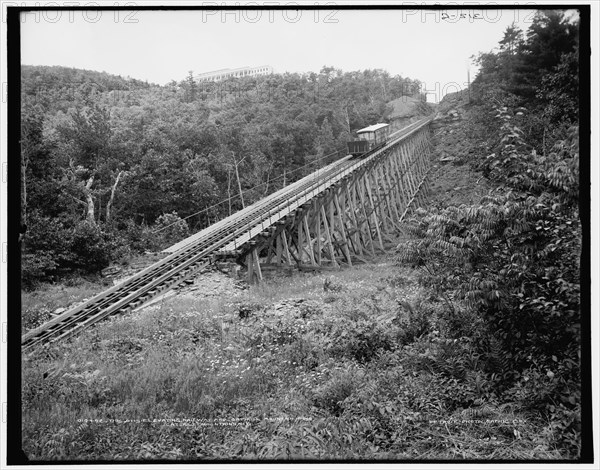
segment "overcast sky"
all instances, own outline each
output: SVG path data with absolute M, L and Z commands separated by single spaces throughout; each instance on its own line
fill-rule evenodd
M 525 31 L 531 23 L 533 10 L 360 10 L 340 10 L 148 11 L 49 11 L 26 14 L 22 19 L 22 63 L 30 65 L 57 65 L 101 71 L 163 84 L 173 80 L 182 80 L 191 69 L 195 74 L 219 69 L 246 66 L 271 65 L 278 72 L 317 72 L 326 64 L 346 71 L 378 68 L 387 70 L 391 74 L 421 80 L 434 99 L 454 90 L 453 83 L 464 86 L 471 55 L 492 50 L 501 38 L 504 30 L 514 21 Z M 476 70 L 471 64 L 471 79 Z

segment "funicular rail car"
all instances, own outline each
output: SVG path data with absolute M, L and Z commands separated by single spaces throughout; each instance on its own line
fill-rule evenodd
M 381 147 L 386 143 L 389 136 L 390 128 L 389 124 L 382 123 L 378 123 L 356 131 L 357 136 L 357 140 L 351 141 L 348 142 L 348 153 L 354 156 L 362 155 Z

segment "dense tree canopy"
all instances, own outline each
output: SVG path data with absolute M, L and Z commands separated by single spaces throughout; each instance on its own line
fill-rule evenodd
M 563 11 L 538 12 L 525 36 L 513 26 L 507 29 L 497 51 L 479 55 L 480 72 L 475 81 L 469 113 L 469 139 L 476 143 L 478 150 L 470 155 L 468 163 L 483 174 L 495 189 L 477 204 L 421 210 L 412 220 L 410 230 L 416 237 L 401 250 L 402 259 L 429 267 L 427 282 L 453 302 L 454 315 L 477 319 L 482 325 L 478 349 L 483 357 L 495 358 L 487 372 L 502 403 L 516 401 L 531 409 L 542 410 L 575 455 L 579 452 L 581 423 L 581 341 L 580 282 L 582 231 L 579 208 L 579 160 L 580 152 L 578 84 L 579 80 L 578 22 Z
M 552 132 L 565 123 L 573 122 L 578 119 L 579 101 L 579 73 L 578 68 L 579 46 L 579 22 L 577 17 L 571 16 L 560 10 L 537 11 L 530 26 L 525 34 L 514 25 L 507 28 L 496 52 L 480 53 L 476 60 L 480 70 L 472 87 L 479 92 L 480 100 L 490 100 L 498 105 L 500 101 L 513 107 L 526 106 L 538 119 L 532 119 L 528 127 L 525 131 L 529 140 L 540 147 L 544 145 L 544 135 Z
M 382 70 L 343 72 L 330 66 L 311 74 L 277 74 L 261 77 L 246 77 L 218 83 L 196 83 L 191 72 L 182 81 L 160 86 L 98 72 L 56 67 L 22 66 L 22 102 L 23 222 L 30 227 L 24 241 L 24 281 L 29 282 L 63 274 L 85 265 L 92 271 L 132 249 L 154 249 L 165 240 L 152 234 L 159 218 L 168 213 L 185 219 L 192 230 L 199 229 L 328 163 L 342 152 L 353 130 L 386 119 L 389 113 L 386 103 L 403 95 L 419 95 L 419 81 L 393 76 Z M 73 237 L 78 232 L 95 235 L 78 239 L 75 247 Z M 111 247 L 121 247 L 114 252 L 104 252 Z

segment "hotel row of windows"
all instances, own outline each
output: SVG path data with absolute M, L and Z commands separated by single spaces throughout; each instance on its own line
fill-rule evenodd
M 220 80 L 232 77 L 237 77 L 250 75 L 263 74 L 269 72 L 269 68 L 262 68 L 258 69 L 246 70 L 235 72 L 225 73 L 220 75 L 214 76 L 202 77 L 198 80 L 202 81 Z

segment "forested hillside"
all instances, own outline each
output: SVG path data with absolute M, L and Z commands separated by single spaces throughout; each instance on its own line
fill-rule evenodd
M 444 97 L 432 122 L 431 169 L 427 204 L 407 214 L 396 233 L 397 248 L 349 268 L 322 272 L 265 269 L 265 283 L 253 287 L 216 271 L 199 277 L 171 297 L 124 315 L 117 315 L 78 333 L 71 341 L 58 341 L 22 355 L 23 452 L 32 460 L 164 460 L 465 461 L 538 461 L 591 462 L 591 413 L 586 409 L 585 362 L 589 357 L 589 312 L 579 306 L 588 260 L 581 260 L 586 226 L 580 199 L 580 148 L 579 83 L 589 57 L 579 53 L 579 18 L 562 11 L 539 11 L 525 33 L 509 26 L 495 51 L 479 55 L 480 71 L 470 90 Z M 235 168 L 237 164 L 246 205 L 268 190 L 296 178 L 343 144 L 349 130 L 387 117 L 386 105 L 403 92 L 401 83 L 380 72 L 344 73 L 325 68 L 316 76 L 277 75 L 253 81 L 238 95 L 212 84 L 206 90 L 188 80 L 162 87 L 100 75 L 120 90 L 72 93 L 82 106 L 67 109 L 55 95 L 44 105 L 25 95 L 24 145 L 27 167 L 28 231 L 24 273 L 39 279 L 101 264 L 121 250 L 134 250 L 167 241 L 149 232 L 239 191 Z M 62 284 L 24 293 L 23 325 L 38 325 L 42 308 L 47 312 L 88 296 L 88 287 Z M 197 227 L 230 210 L 227 203 L 189 221 Z M 59 75 L 64 69 L 25 69 L 25 82 L 36 72 Z M 273 91 L 268 99 L 256 92 L 262 85 Z M 241 207 L 241 198 L 234 199 L 231 210 Z
M 413 237 L 400 248 L 401 259 L 422 266 L 426 273 L 422 281 L 444 300 L 454 324 L 446 334 L 463 342 L 463 357 L 477 357 L 488 376 L 472 386 L 486 388 L 489 396 L 501 403 L 518 403 L 524 410 L 539 412 L 551 423 L 561 446 L 572 455 L 579 455 L 581 427 L 581 344 L 580 277 L 582 246 L 582 230 L 579 206 L 580 187 L 579 162 L 579 21 L 559 11 L 538 12 L 526 34 L 513 26 L 507 29 L 497 51 L 482 54 L 476 59 L 481 68 L 472 88 L 470 103 L 462 93 L 462 108 L 456 108 L 458 101 L 441 104 L 456 119 L 464 118 L 459 126 L 438 138 L 445 152 L 452 154 L 455 165 L 469 165 L 463 171 L 479 172 L 493 190 L 476 203 L 453 204 L 448 201 L 419 211 L 411 221 L 409 229 Z
M 326 66 L 317 74 L 277 74 L 265 77 L 247 77 L 219 83 L 196 83 L 191 72 L 186 79 L 159 86 L 102 73 L 58 67 L 22 66 L 22 223 L 28 228 L 23 239 L 22 273 L 25 286 L 62 277 L 74 272 L 94 272 L 134 252 L 163 247 L 251 203 L 340 156 L 353 130 L 386 119 L 392 109 L 385 104 L 402 96 L 419 96 L 419 81 L 391 76 L 381 69 L 347 73 Z

